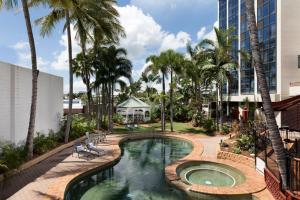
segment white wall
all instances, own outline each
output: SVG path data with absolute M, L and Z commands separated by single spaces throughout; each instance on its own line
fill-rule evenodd
M 277 53 L 279 54 L 278 59 L 278 67 L 280 68 L 278 76 L 280 78 L 277 83 L 281 83 L 281 88 L 277 88 L 279 89 L 283 100 L 290 96 L 289 91 L 290 83 L 296 82 L 300 82 L 300 70 L 298 67 L 298 55 L 300 55 L 300 28 L 299 24 L 300 14 L 299 10 L 300 6 L 300 0 L 279 0 L 278 3 L 278 12 L 282 14 L 278 16 L 282 18 L 278 22 L 278 44 L 279 42 Z
M 0 140 L 8 140 L 17 143 L 22 143 L 26 138 L 30 114 L 32 77 L 30 69 L 20 67 L 6 63 L 0 62 Z M 35 131 L 38 132 L 42 132 L 46 134 L 51 130 L 58 131 L 59 127 L 59 118 L 63 113 L 63 79 L 64 78 L 40 72 L 38 79 L 37 116 L 36 114 Z

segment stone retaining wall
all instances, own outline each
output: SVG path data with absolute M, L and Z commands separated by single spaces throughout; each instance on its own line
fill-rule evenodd
M 219 151 L 217 155 L 217 158 L 220 159 L 230 160 L 231 161 L 246 165 L 250 167 L 255 168 L 255 160 L 252 158 L 245 156 L 229 152 L 223 151 Z

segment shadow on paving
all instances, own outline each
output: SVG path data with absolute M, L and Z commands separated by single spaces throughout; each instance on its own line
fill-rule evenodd
M 22 188 L 28 184 L 32 182 L 37 178 L 44 174 L 52 168 L 54 167 L 61 162 L 72 153 L 72 151 L 73 147 L 70 147 L 56 154 L 37 164 L 13 176 L 5 180 L 3 184 L 1 185 L 0 190 L 0 200 L 9 198 L 11 196 Z

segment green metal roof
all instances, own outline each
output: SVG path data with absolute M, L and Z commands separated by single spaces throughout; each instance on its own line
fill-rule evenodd
M 130 98 L 118 105 L 116 106 L 119 108 L 150 108 L 150 106 L 139 99 L 135 97 L 131 96 Z

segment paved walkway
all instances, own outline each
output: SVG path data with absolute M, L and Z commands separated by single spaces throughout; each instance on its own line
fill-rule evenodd
M 214 158 L 218 157 L 217 156 L 217 147 L 220 143 L 221 140 L 225 141 L 224 140 L 229 137 L 226 136 L 216 136 L 214 137 L 207 137 L 198 139 L 199 143 L 200 141 L 203 146 L 204 150 L 202 155 Z

